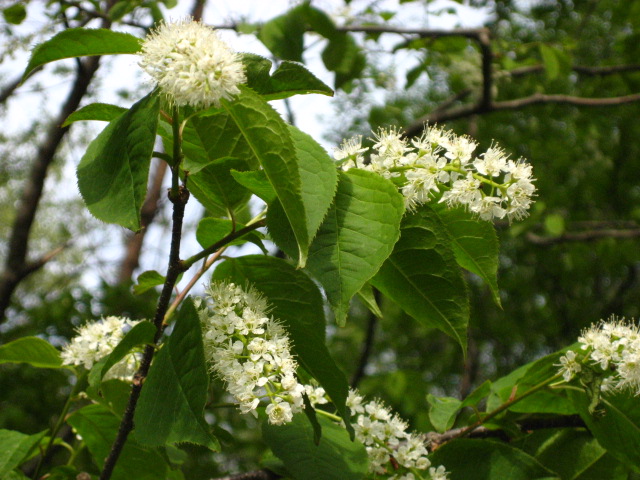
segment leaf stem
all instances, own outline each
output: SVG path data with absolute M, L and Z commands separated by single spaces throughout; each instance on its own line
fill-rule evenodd
M 54 427 L 50 430 L 50 437 L 46 447 L 39 460 L 32 479 L 36 480 L 39 478 L 40 472 L 45 461 L 49 455 L 57 435 L 66 420 L 66 417 L 73 400 L 80 390 L 80 385 L 82 385 L 87 374 L 82 374 L 81 376 L 77 377 L 76 382 L 71 392 L 67 398 Z
M 531 395 L 545 388 L 563 376 L 561 372 L 555 375 L 532 387 L 519 396 L 511 398 L 489 413 L 484 417 L 480 419 L 471 425 L 465 428 L 452 439 L 463 438 L 467 436 L 476 429 L 517 403 Z

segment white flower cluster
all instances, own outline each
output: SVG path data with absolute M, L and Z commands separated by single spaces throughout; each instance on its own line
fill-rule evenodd
M 213 105 L 219 107 L 221 99 L 230 99 L 240 92 L 238 85 L 246 82 L 244 68 L 239 55 L 231 50 L 218 36 L 214 30 L 201 23 L 188 19 L 172 23 L 163 23 L 148 35 L 142 44 L 140 66 L 157 82 L 158 86 L 172 104 L 179 106 L 191 106 L 195 108 L 207 108 Z
M 565 381 L 569 381 L 587 367 L 599 370 L 604 379 L 601 387 L 602 391 L 616 391 L 628 389 L 633 390 L 636 395 L 640 395 L 640 329 L 634 324 L 612 316 L 608 321 L 602 321 L 583 331 L 578 339 L 585 354 L 581 355 L 569 350 L 560 360 L 560 371 L 563 375 Z
M 350 409 L 352 414 L 352 423 L 358 440 L 365 445 L 368 454 L 370 470 L 377 475 L 389 474 L 389 480 L 417 480 L 414 471 L 419 470 L 428 470 L 430 480 L 447 480 L 447 475 L 443 466 L 433 467 L 427 457 L 428 453 L 423 437 L 407 431 L 408 425 L 379 400 L 364 402 L 364 398 L 355 391 L 351 390 L 347 399 L 347 405 Z
M 89 323 L 77 329 L 77 335 L 62 350 L 61 355 L 64 365 L 82 365 L 88 370 L 92 368 L 94 364 L 109 355 L 130 329 L 139 322 L 125 318 L 110 316 L 99 321 Z M 130 380 L 137 369 L 139 361 L 139 352 L 132 352 L 111 368 L 104 379 L 111 379 L 115 378 Z
M 484 220 L 501 219 L 507 217 L 510 221 L 522 219 L 528 215 L 535 189 L 531 166 L 521 159 L 514 161 L 499 147 L 494 145 L 477 157 L 472 156 L 478 144 L 467 136 L 458 136 L 451 132 L 435 126 L 427 126 L 420 137 L 409 141 L 396 129 L 380 129 L 372 140 L 376 141 L 371 150 L 362 146 L 362 136 L 346 139 L 334 152 L 334 157 L 341 165 L 343 169 L 358 168 L 375 172 L 393 181 L 401 188 L 407 208 L 411 209 L 420 204 L 426 203 L 440 195 L 440 201 L 450 206 L 463 206 Z
M 297 363 L 290 351 L 290 341 L 285 330 L 279 322 L 267 316 L 268 304 L 253 288 L 244 289 L 232 283 L 211 283 L 207 291 L 213 303 L 211 309 L 200 310 L 200 314 L 206 358 L 212 369 L 227 385 L 227 389 L 237 401 L 241 412 L 255 414 L 261 399 L 270 401 L 266 409 L 270 424 L 280 425 L 292 421 L 293 414 L 303 410 L 303 393 L 324 395 L 324 391 L 316 393 L 310 386 L 308 390 L 296 380 Z

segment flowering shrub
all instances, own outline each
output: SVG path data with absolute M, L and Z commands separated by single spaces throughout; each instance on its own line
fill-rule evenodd
M 358 168 L 375 172 L 398 183 L 401 188 L 407 208 L 413 209 L 436 198 L 450 206 L 463 206 L 484 220 L 501 219 L 506 216 L 509 220 L 519 220 L 527 216 L 535 190 L 532 167 L 521 159 L 514 161 L 497 145 L 491 146 L 485 153 L 473 158 L 477 143 L 468 137 L 456 135 L 439 127 L 427 127 L 419 138 L 407 140 L 398 129 L 380 129 L 374 136 L 375 143 L 371 149 L 362 147 L 362 137 L 355 137 L 345 140 L 341 146 L 334 151 L 334 158 L 339 161 L 343 170 Z
M 203 309 L 200 313 L 206 357 L 213 371 L 226 383 L 228 391 L 234 396 L 242 413 L 251 413 L 257 416 L 256 410 L 262 398 L 270 401 L 266 410 L 270 423 L 278 425 L 291 421 L 293 414 L 302 410 L 304 387 L 297 382 L 296 375 L 297 364 L 290 351 L 290 341 L 285 330 L 278 321 L 267 316 L 268 304 L 254 289 L 245 290 L 232 283 L 213 283 L 207 291 L 213 303 L 211 310 Z
M 578 340 L 581 352 L 570 350 L 560 358 L 560 371 L 565 381 L 569 381 L 576 377 L 580 377 L 587 369 L 595 373 L 601 380 L 600 389 L 604 392 L 611 392 L 629 390 L 635 395 L 640 395 L 640 331 L 637 325 L 612 316 L 608 321 L 602 321 L 584 330 Z
M 209 28 L 198 22 L 161 23 L 144 41 L 123 32 L 79 28 L 68 30 L 37 46 L 25 74 L 55 60 L 108 53 L 140 54 L 140 64 L 157 86 L 129 108 L 89 104 L 66 122 L 92 119 L 109 122 L 77 165 L 78 187 L 89 211 L 99 219 L 139 232 L 151 158 L 167 162 L 171 175 L 172 230 L 166 275 L 145 271 L 133 290 L 139 292 L 161 285 L 153 323 L 112 317 L 84 326 L 61 352 L 37 336 L 0 345 L 0 362 L 24 363 L 52 369 L 71 368 L 78 377 L 56 425 L 45 435 L 0 430 L 0 443 L 8 460 L 0 468 L 0 477 L 25 478 L 19 466 L 40 456 L 32 478 L 81 478 L 89 476 L 146 479 L 183 477 L 176 445 L 194 443 L 215 452 L 224 450 L 217 438 L 227 426 L 217 409 L 229 407 L 262 420 L 262 438 L 275 456 L 264 465 L 279 475 L 298 480 L 415 480 L 531 478 L 601 478 L 604 471 L 637 472 L 640 414 L 627 397 L 640 391 L 640 344 L 638 327 L 616 320 L 591 327 L 580 336 L 581 350 L 552 354 L 494 382 L 484 382 L 465 399 L 425 396 L 413 420 L 425 433 L 409 433 L 409 425 L 380 400 L 367 401 L 350 386 L 326 345 L 327 313 L 338 327 L 349 321 L 350 301 L 357 295 L 374 316 L 383 316 L 378 299 L 403 311 L 405 319 L 444 333 L 466 351 L 470 312 L 466 270 L 485 282 L 500 306 L 498 240 L 492 224 L 481 220 L 518 220 L 527 216 L 536 192 L 531 165 L 511 158 L 497 144 L 476 156 L 476 141 L 435 126 L 427 127 L 419 138 L 406 139 L 396 127 L 376 131 L 371 148 L 363 147 L 361 136 L 345 140 L 331 158 L 314 139 L 286 123 L 267 101 L 308 93 L 333 94 L 331 89 L 297 62 L 282 61 L 272 73 L 269 59 L 234 53 Z M 207 213 L 194 232 L 201 248 L 186 258 L 181 245 L 185 207 L 191 198 L 201 203 Z M 290 259 L 268 254 L 229 256 L 228 247 L 252 241 L 266 251 L 267 225 L 269 237 Z M 218 380 L 233 397 L 234 404 L 213 405 L 209 384 Z M 216 264 L 203 299 L 188 298 L 189 291 Z M 65 466 L 48 465 L 54 445 L 64 446 L 70 453 Z M 574 451 L 586 444 L 586 455 L 564 455 L 561 467 L 544 452 Z M 78 434 L 72 445 L 57 437 L 65 422 Z M 532 434 L 538 420 L 554 420 Z M 600 389 L 617 394 L 600 402 Z M 175 293 L 181 274 L 191 278 Z M 165 143 L 163 152 L 155 151 L 159 135 Z M 252 219 L 245 214 L 259 204 L 261 208 Z M 584 388 L 566 383 L 578 376 Z M 123 357 L 105 376 L 107 365 Z

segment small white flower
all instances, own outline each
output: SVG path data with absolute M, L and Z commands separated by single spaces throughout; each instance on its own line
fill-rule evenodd
M 270 424 L 279 425 L 290 422 L 293 418 L 293 414 L 291 406 L 288 402 L 283 401 L 279 398 L 275 398 L 274 402 L 270 404 L 266 407 L 266 412 L 268 416 Z
M 448 480 L 447 473 L 444 466 L 441 465 L 436 468 L 434 467 L 429 468 L 429 475 L 431 476 L 431 480 Z
M 201 23 L 188 19 L 172 23 L 163 23 L 148 35 L 142 44 L 140 65 L 156 82 L 161 90 L 175 106 L 190 106 L 197 108 L 207 108 L 220 105 L 220 99 L 231 99 L 240 92 L 238 85 L 246 82 L 244 68 L 239 55 L 231 50 L 218 36 L 214 30 Z
M 564 380 L 568 382 L 578 373 L 582 370 L 581 364 L 576 360 L 576 352 L 569 350 L 566 354 L 559 359 L 560 363 L 556 366 L 560 366 L 560 371 L 563 375 Z
M 110 354 L 113 350 L 124 337 L 127 331 L 138 323 L 127 318 L 110 316 L 95 322 L 91 322 L 77 329 L 77 335 L 62 350 L 61 355 L 64 365 L 82 365 L 88 370 L 92 368 L 94 364 Z M 137 369 L 139 357 L 138 352 L 132 352 L 111 368 L 104 379 L 115 378 L 130 380 Z

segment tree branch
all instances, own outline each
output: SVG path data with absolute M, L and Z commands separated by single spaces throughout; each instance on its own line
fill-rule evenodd
M 542 246 L 550 246 L 562 243 L 573 242 L 587 242 L 594 241 L 605 238 L 628 239 L 640 238 L 640 227 L 633 229 L 607 229 L 591 230 L 579 232 L 568 232 L 562 235 L 555 237 L 544 237 L 529 231 L 526 235 L 527 240 L 531 243 Z
M 561 104 L 584 107 L 603 107 L 616 106 L 633 103 L 640 101 L 640 93 L 617 97 L 603 98 L 589 98 L 564 95 L 548 95 L 536 93 L 530 96 L 512 100 L 494 102 L 487 106 L 480 103 L 471 105 L 466 105 L 442 111 L 435 111 L 420 118 L 405 128 L 405 135 L 409 137 L 420 135 L 426 123 L 440 123 L 479 114 L 485 114 L 497 111 L 512 110 L 523 108 L 531 105 L 548 104 Z
M 597 67 L 581 66 L 575 65 L 570 68 L 577 73 L 589 76 L 604 76 L 622 73 L 635 72 L 640 71 L 640 65 L 616 65 Z M 545 71 L 544 65 L 531 65 L 517 68 L 504 72 L 505 73 L 512 77 L 516 77 L 523 76 L 534 73 L 541 73 Z
M 134 270 L 139 267 L 139 259 L 141 254 L 144 241 L 149 226 L 153 221 L 158 211 L 162 190 L 163 181 L 166 173 L 167 165 L 166 161 L 160 161 L 156 164 L 154 177 L 141 210 L 141 223 L 142 229 L 138 232 L 129 236 L 126 243 L 125 250 L 125 254 L 120 266 L 118 277 L 118 282 L 121 283 L 131 280 Z
M 277 474 L 266 469 L 262 469 L 264 470 L 259 470 L 248 472 L 216 478 L 210 480 L 276 480 L 282 478 L 281 476 Z
M 372 351 L 378 319 L 374 314 L 370 312 L 368 317 L 366 335 L 364 340 L 356 370 L 353 375 L 350 383 L 352 388 L 356 388 L 365 374 L 365 370 L 368 363 Z
M 6 317 L 6 311 L 10 304 L 11 298 L 17 286 L 25 277 L 26 260 L 29 247 L 29 238 L 31 230 L 43 191 L 44 183 L 50 166 L 54 160 L 57 150 L 70 127 L 59 127 L 69 115 L 76 110 L 87 91 L 90 83 L 99 67 L 101 56 L 93 56 L 80 63 L 73 85 L 59 113 L 48 129 L 44 139 L 39 148 L 19 201 L 9 240 L 4 270 L 0 275 L 0 324 Z M 110 28 L 110 20 L 104 20 L 101 28 Z

